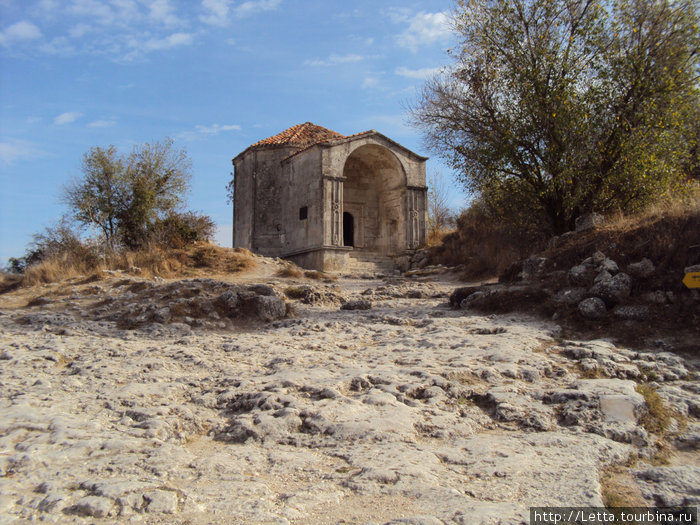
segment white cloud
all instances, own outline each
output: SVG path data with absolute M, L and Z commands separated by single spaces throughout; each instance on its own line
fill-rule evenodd
M 79 23 L 69 29 L 68 34 L 73 38 L 80 38 L 85 35 L 92 31 L 93 31 L 93 27 L 87 24 Z
M 47 11 L 51 11 L 58 8 L 59 4 L 57 0 L 41 0 L 38 5 L 39 10 L 46 12 Z
M 20 21 L 8 27 L 0 32 L 0 44 L 6 46 L 12 43 L 22 41 L 35 40 L 41 38 L 42 34 L 38 27 L 32 23 L 27 21 Z
M 89 123 L 87 127 L 94 128 L 102 128 L 111 127 L 115 125 L 116 125 L 116 120 L 112 119 L 113 120 L 97 120 Z
M 447 12 L 427 13 L 421 12 L 410 18 L 409 28 L 397 36 L 396 40 L 399 46 L 408 48 L 415 53 L 419 46 L 447 40 L 451 35 L 450 18 Z
M 407 78 L 418 79 L 426 79 L 431 77 L 439 73 L 442 69 L 441 67 L 433 68 L 425 68 L 413 70 L 409 69 L 405 67 L 400 67 L 395 70 L 396 74 Z
M 69 124 L 74 122 L 82 116 L 82 113 L 76 112 L 66 112 L 61 114 L 54 118 L 54 124 L 58 125 L 62 125 Z
M 239 125 L 224 125 L 214 124 L 210 126 L 196 125 L 195 129 L 198 133 L 206 135 L 217 135 L 222 132 L 229 131 L 237 131 L 242 129 Z
M 161 39 L 153 38 L 142 44 L 141 49 L 146 52 L 164 50 L 179 46 L 187 45 L 191 45 L 193 41 L 193 35 L 188 33 L 175 33 Z
M 239 5 L 234 8 L 234 12 L 237 17 L 241 18 L 252 15 L 258 12 L 274 10 L 281 2 L 283 0 L 250 0 Z
M 139 18 L 139 5 L 133 0 L 110 0 L 109 3 L 97 0 L 73 0 L 68 8 L 68 12 L 74 15 L 86 17 L 102 25 L 110 26 L 115 25 L 127 26 Z
M 210 25 L 225 26 L 228 22 L 228 17 L 230 0 L 202 0 L 202 6 L 205 10 L 207 14 L 203 15 L 199 17 L 202 22 Z
M 365 77 L 367 78 L 364 78 L 361 88 L 366 89 L 371 88 L 377 86 L 379 82 L 379 79 L 375 77 Z
M 221 133 L 231 131 L 238 131 L 242 129 L 239 125 L 221 125 L 216 123 L 208 126 L 204 125 L 196 125 L 193 131 L 185 131 L 178 134 L 177 139 L 185 141 L 194 141 L 199 140 L 203 137 L 209 137 L 218 135 Z
M 11 139 L 8 141 L 0 142 L 0 161 L 6 164 L 11 164 L 18 160 L 21 160 L 31 158 L 41 154 L 35 147 L 33 144 L 21 140 Z
M 147 5 L 150 11 L 150 18 L 165 25 L 170 26 L 177 25 L 181 23 L 180 19 L 174 14 L 174 9 L 172 5 L 170 5 L 169 0 L 148 0 Z
M 41 45 L 40 50 L 48 54 L 65 56 L 73 54 L 76 50 L 66 37 L 58 37 L 53 39 L 49 42 Z
M 366 57 L 360 55 L 354 54 L 339 55 L 335 54 L 331 54 L 327 59 L 323 60 L 319 59 L 311 60 L 306 60 L 303 65 L 312 66 L 333 66 L 342 64 L 353 63 L 359 62 L 365 59 Z
M 403 7 L 392 7 L 385 10 L 382 10 L 381 13 L 388 16 L 390 20 L 394 23 L 403 23 L 409 21 L 412 13 L 411 9 Z

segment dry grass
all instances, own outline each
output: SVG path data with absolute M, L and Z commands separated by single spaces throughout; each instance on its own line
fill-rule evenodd
M 3 273 L 0 277 L 0 294 L 20 287 L 28 287 L 82 277 L 88 282 L 102 279 L 105 271 L 120 270 L 144 276 L 174 277 L 193 276 L 206 273 L 236 273 L 252 269 L 256 264 L 248 250 L 223 248 L 207 243 L 199 243 L 188 248 L 168 250 L 156 247 L 151 247 L 143 250 L 114 253 L 100 259 L 82 257 L 69 253 L 46 259 L 30 267 L 21 275 Z
M 632 465 L 633 460 L 626 465 L 615 465 L 605 468 L 602 473 L 600 481 L 601 489 L 601 493 L 605 506 L 609 508 L 624 507 L 639 507 L 646 506 L 648 503 L 643 497 L 640 490 L 635 484 L 628 470 Z
M 464 280 L 482 279 L 499 275 L 514 262 L 543 247 L 546 241 L 544 237 L 526 233 L 496 224 L 476 207 L 463 212 L 456 222 L 456 229 L 451 232 L 442 232 L 441 244 L 430 247 L 430 258 L 432 263 L 453 266 L 462 265 L 464 269 Z
M 303 271 L 304 277 L 309 279 L 329 281 L 337 281 L 337 276 L 325 273 L 325 272 L 314 270 Z
M 295 265 L 289 264 L 284 267 L 284 268 L 277 272 L 277 276 L 281 277 L 290 278 L 300 278 L 304 275 L 302 269 Z
M 669 427 L 671 419 L 671 412 L 665 405 L 662 399 L 657 392 L 651 385 L 645 384 L 641 384 L 636 386 L 636 391 L 644 397 L 647 407 L 647 413 L 642 420 L 642 424 L 646 429 L 649 432 L 661 435 L 665 434 Z

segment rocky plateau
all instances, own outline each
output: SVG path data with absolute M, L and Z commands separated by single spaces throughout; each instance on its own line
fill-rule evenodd
M 644 505 L 700 505 L 700 386 L 695 358 L 656 349 L 630 349 L 602 339 L 582 341 L 564 338 L 558 324 L 518 314 L 484 315 L 468 307 L 473 290 L 451 307 L 449 297 L 459 285 L 447 276 L 373 279 L 342 278 L 332 282 L 286 279 L 271 273 L 219 280 L 208 278 L 168 281 L 117 274 L 96 282 L 46 285 L 37 292 L 13 292 L 0 296 L 0 523 L 51 522 L 64 523 L 465 524 L 528 524 L 529 506 L 604 506 L 612 479 L 628 488 L 629 503 Z M 625 278 L 604 259 L 587 263 L 568 278 L 573 286 L 587 286 L 573 304 L 601 295 L 608 309 Z M 665 426 L 653 425 L 652 391 L 662 404 Z

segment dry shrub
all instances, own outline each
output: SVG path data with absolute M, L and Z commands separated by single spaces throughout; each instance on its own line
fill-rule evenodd
M 427 233 L 426 240 L 426 246 L 431 247 L 438 246 L 442 244 L 447 236 L 456 232 L 456 228 L 446 228 L 444 229 L 429 229 Z
M 208 243 L 200 243 L 185 249 L 166 249 L 156 246 L 150 246 L 140 250 L 115 252 L 103 256 L 87 255 L 89 251 L 69 252 L 53 255 L 30 266 L 21 275 L 3 274 L 0 284 L 0 294 L 19 287 L 27 287 L 79 277 L 84 277 L 83 283 L 101 279 L 104 271 L 115 270 L 136 273 L 142 276 L 154 276 L 167 277 L 190 276 L 200 273 L 236 273 L 248 270 L 255 266 L 255 262 L 249 250 L 224 248 Z
M 277 276 L 281 277 L 294 278 L 300 278 L 303 276 L 303 272 L 300 268 L 295 265 L 290 264 L 281 269 L 277 272 Z
M 442 240 L 442 245 L 431 248 L 431 261 L 451 266 L 464 265 L 465 270 L 464 279 L 473 279 L 489 277 L 498 275 L 514 262 L 528 255 L 544 245 L 546 238 L 542 235 L 508 226 L 494 221 L 481 206 L 475 205 L 464 211 L 457 219 L 455 231 L 446 234 Z
M 321 271 L 313 270 L 310 270 L 302 272 L 305 278 L 317 280 L 333 281 L 337 281 L 337 276 L 332 275 Z
M 101 268 L 97 258 L 92 256 L 84 257 L 80 254 L 69 252 L 50 256 L 27 268 L 24 273 L 20 276 L 20 285 L 24 287 L 28 287 L 55 282 L 80 276 L 97 275 L 101 274 Z
M 285 289 L 284 292 L 287 297 L 291 299 L 300 299 L 304 298 L 308 290 L 305 288 L 297 286 L 290 286 Z

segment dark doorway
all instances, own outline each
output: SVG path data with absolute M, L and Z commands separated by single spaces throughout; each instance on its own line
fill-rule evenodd
M 353 215 L 347 212 L 343 212 L 343 242 L 344 246 L 354 246 L 354 220 Z

